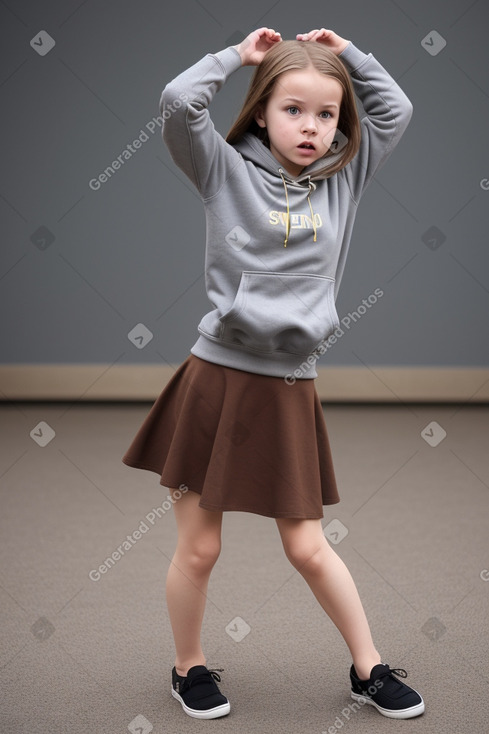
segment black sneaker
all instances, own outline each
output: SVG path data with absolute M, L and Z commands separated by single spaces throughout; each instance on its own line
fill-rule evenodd
M 425 704 L 419 693 L 399 680 L 394 675 L 404 678 L 408 677 L 405 669 L 392 669 L 387 665 L 383 663 L 373 666 L 369 680 L 360 680 L 353 665 L 350 670 L 350 676 L 352 688 L 351 697 L 361 704 L 366 703 L 372 705 L 382 714 L 387 717 L 399 719 L 405 719 L 414 717 L 423 713 L 425 709 Z
M 227 715 L 230 711 L 230 704 L 226 697 L 221 694 L 215 681 L 222 681 L 217 671 L 211 671 L 201 664 L 188 669 L 187 676 L 180 676 L 174 667 L 172 671 L 172 694 L 181 704 L 184 710 L 189 716 L 200 719 L 213 719 Z

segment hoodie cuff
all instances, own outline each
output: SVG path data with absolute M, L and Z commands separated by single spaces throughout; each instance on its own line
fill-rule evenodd
M 371 56 L 371 54 L 367 54 L 362 51 L 358 48 L 350 41 L 348 45 L 338 56 L 342 60 L 350 72 L 358 68 L 365 60 Z
M 226 73 L 226 76 L 232 73 L 242 66 L 242 60 L 240 54 L 233 46 L 230 46 L 214 54 L 214 56 L 218 59 Z

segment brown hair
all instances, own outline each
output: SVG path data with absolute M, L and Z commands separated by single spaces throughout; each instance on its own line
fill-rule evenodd
M 226 137 L 226 141 L 231 144 L 237 143 L 246 132 L 254 133 L 268 148 L 269 143 L 266 131 L 257 124 L 254 117 L 260 106 L 265 106 L 280 75 L 290 70 L 305 69 L 312 65 L 318 71 L 337 80 L 341 85 L 343 91 L 337 128 L 345 136 L 347 140 L 336 163 L 329 167 L 325 159 L 325 166 L 316 175 L 325 175 L 330 176 L 336 173 L 349 163 L 357 153 L 360 145 L 361 135 L 360 122 L 355 102 L 354 90 L 348 70 L 336 54 L 319 42 L 304 42 L 293 40 L 286 40 L 278 43 L 271 47 L 255 70 L 241 111 Z M 322 158 L 327 159 L 335 152 L 329 150 Z

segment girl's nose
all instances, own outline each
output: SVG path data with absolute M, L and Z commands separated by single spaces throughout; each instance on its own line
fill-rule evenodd
M 317 126 L 315 117 L 312 115 L 310 115 L 303 119 L 302 127 L 302 131 L 305 132 L 316 132 L 317 130 Z

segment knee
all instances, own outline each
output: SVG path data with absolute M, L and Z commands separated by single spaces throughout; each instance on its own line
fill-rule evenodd
M 286 556 L 294 568 L 302 574 L 305 575 L 317 573 L 324 567 L 324 562 L 321 545 L 305 543 L 307 544 L 292 544 L 284 547 Z
M 180 553 L 183 553 L 185 560 L 185 565 L 196 574 L 209 572 L 212 569 L 219 557 L 221 549 L 221 544 L 220 539 L 211 539 L 208 538 L 193 542 L 190 546 L 180 549 Z

